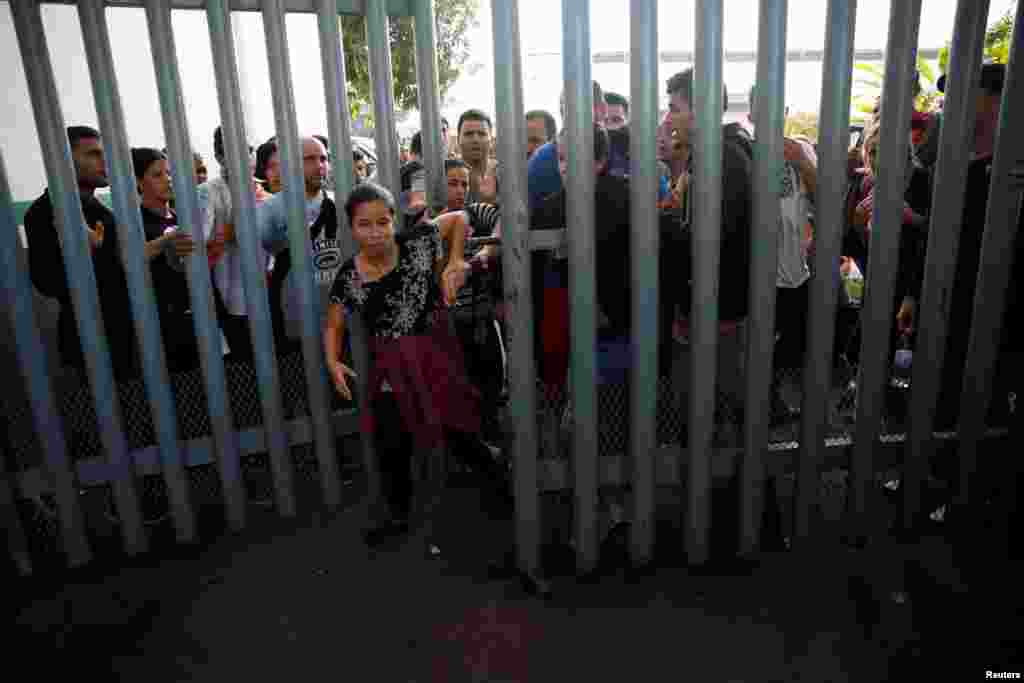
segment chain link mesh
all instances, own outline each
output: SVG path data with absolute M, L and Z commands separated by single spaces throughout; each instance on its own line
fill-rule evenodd
M 95 410 L 85 374 L 81 370 L 67 369 L 53 382 L 70 455 L 75 460 L 103 457 Z M 856 421 L 858 367 L 849 355 L 838 354 L 828 397 L 826 443 L 831 448 L 851 445 Z M 570 458 L 572 403 L 564 387 L 537 383 L 538 438 L 541 458 Z M 22 393 L 6 392 L 2 399 L 8 466 L 13 472 L 41 465 L 41 445 L 34 429 L 29 403 Z M 604 384 L 598 387 L 598 446 L 600 456 L 629 454 L 629 384 Z M 201 372 L 196 370 L 171 376 L 181 439 L 190 439 L 210 435 L 211 429 Z M 37 499 L 17 501 L 33 556 L 60 556 L 59 523 L 51 493 Z M 156 444 L 151 409 L 143 380 L 119 381 L 119 400 L 129 448 L 135 450 Z M 237 429 L 262 425 L 257 378 L 251 363 L 226 363 L 228 388 Z M 679 404 L 671 377 L 661 377 L 657 386 L 656 428 L 658 445 L 678 443 L 684 434 L 687 406 Z M 294 351 L 279 358 L 281 390 L 286 420 L 310 414 L 301 351 Z M 249 504 L 274 505 L 273 473 L 266 452 L 242 456 L 241 466 Z M 891 383 L 887 385 L 880 443 L 905 442 L 907 387 Z M 139 477 L 140 502 L 147 525 L 169 524 L 167 488 L 161 475 Z M 186 469 L 194 506 L 223 505 L 222 487 L 215 463 Z M 818 510 L 828 520 L 845 508 L 848 471 L 832 470 L 821 473 Z M 720 395 L 716 398 L 715 446 L 738 445 L 742 434 L 742 408 Z M 799 415 L 779 416 L 773 407 L 769 451 L 785 451 L 798 447 Z M 791 407 L 799 407 L 802 399 L 802 370 L 786 369 L 776 372 L 771 392 Z M 317 483 L 320 475 L 314 444 L 299 444 L 290 449 L 297 483 Z M 1001 396 L 994 397 L 989 427 L 1006 426 L 1012 417 Z M 101 507 L 109 523 L 118 524 L 109 486 L 100 488 L 107 500 Z M 780 476 L 779 493 L 784 498 L 792 489 L 793 475 Z M 880 486 L 889 475 L 876 472 L 876 480 Z

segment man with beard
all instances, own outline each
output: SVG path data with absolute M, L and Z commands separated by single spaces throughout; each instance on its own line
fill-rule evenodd
M 337 237 L 337 216 L 333 195 L 323 188 L 329 169 L 327 151 L 318 139 L 308 137 L 301 139 L 305 196 L 305 223 L 308 228 L 314 267 L 314 281 L 323 304 L 320 310 L 325 312 L 327 297 L 337 270 L 341 263 L 339 243 Z M 257 229 L 264 247 L 274 258 L 270 278 L 269 293 L 272 322 L 279 349 L 295 348 L 301 336 L 301 320 L 297 286 L 291 268 L 291 257 L 288 245 L 287 207 L 285 193 L 279 193 L 270 198 L 257 209 Z
M 116 222 L 113 213 L 95 198 L 96 189 L 108 187 L 109 183 L 100 133 L 94 129 L 83 126 L 71 126 L 67 131 L 76 173 L 84 223 L 83 229 L 87 231 L 102 317 L 115 374 L 119 379 L 138 372 L 135 337 L 125 274 L 121 263 Z M 29 274 L 34 285 L 43 295 L 57 299 L 61 306 L 58 324 L 58 346 L 62 365 L 84 368 L 84 360 L 62 256 L 61 238 L 56 227 L 56 214 L 48 189 L 31 205 L 24 218 L 28 247 Z
M 466 203 L 482 202 L 496 204 L 499 190 L 499 177 L 496 163 L 490 159 L 490 154 L 493 137 L 493 126 L 490 117 L 479 109 L 469 109 L 460 116 L 457 132 L 461 157 L 470 168 L 470 188 Z

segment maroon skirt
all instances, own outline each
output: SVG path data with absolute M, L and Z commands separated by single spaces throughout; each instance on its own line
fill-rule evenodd
M 443 445 L 445 428 L 476 434 L 480 428 L 480 393 L 467 379 L 460 342 L 451 329 L 446 311 L 435 314 L 433 327 L 425 334 L 401 337 L 396 339 L 374 337 L 370 343 L 372 361 L 370 371 L 368 405 L 362 410 L 361 427 L 367 434 L 375 431 L 372 410 L 367 410 L 385 389 L 385 383 L 390 387 L 406 429 L 411 433 L 418 448 L 428 449 Z

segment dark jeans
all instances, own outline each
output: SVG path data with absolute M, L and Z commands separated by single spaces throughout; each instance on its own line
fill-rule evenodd
M 481 393 L 482 404 L 481 409 L 484 433 L 490 436 L 497 427 L 497 416 L 498 404 L 504 387 L 505 373 L 500 341 L 493 317 L 489 315 L 475 318 L 471 315 L 454 317 L 456 333 L 461 343 L 468 377 Z
M 392 393 L 381 393 L 373 405 L 375 428 L 374 437 L 377 463 L 380 474 L 381 492 L 393 519 L 405 521 L 409 518 L 412 494 L 411 460 L 414 444 L 412 436 L 406 429 L 400 413 L 398 405 Z
M 780 335 L 775 350 L 775 367 L 781 369 L 793 369 L 802 368 L 806 344 L 806 335 L 808 311 L 808 291 L 810 280 L 796 288 L 777 288 L 776 309 L 776 332 Z
M 410 514 L 413 491 L 412 458 L 415 446 L 412 434 L 406 428 L 397 403 L 392 393 L 386 392 L 380 394 L 374 402 L 375 440 L 377 462 L 381 478 L 381 490 L 392 518 L 398 520 L 407 520 Z M 501 504 L 507 498 L 504 472 L 500 464 L 495 461 L 489 450 L 475 434 L 446 430 L 445 437 L 453 455 L 462 463 L 471 468 L 478 477 L 487 503 Z
M 220 316 L 219 324 L 230 348 L 230 357 L 234 360 L 251 360 L 253 356 L 253 350 L 249 328 L 249 321 L 247 316 L 238 316 L 225 313 Z
M 199 367 L 199 348 L 195 333 L 193 316 L 189 314 L 172 315 L 163 313 L 160 318 L 167 362 L 169 372 L 174 373 L 185 372 Z

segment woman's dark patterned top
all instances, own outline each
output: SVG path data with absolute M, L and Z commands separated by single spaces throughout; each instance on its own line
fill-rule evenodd
M 347 260 L 340 268 L 330 292 L 330 303 L 342 305 L 348 314 L 360 312 L 370 336 L 396 339 L 404 336 L 424 334 L 429 331 L 433 313 L 443 305 L 436 266 L 442 258 L 443 250 L 438 226 L 433 223 L 422 223 L 395 236 L 399 251 L 396 267 L 377 281 L 365 282 L 355 263 L 354 257 Z

